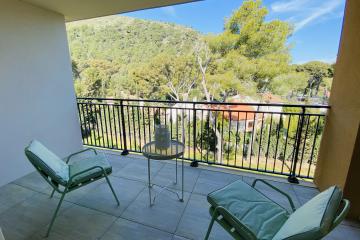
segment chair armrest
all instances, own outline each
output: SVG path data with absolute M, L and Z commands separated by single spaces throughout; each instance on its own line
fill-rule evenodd
M 68 163 L 72 157 L 81 153 L 88 151 L 94 151 L 94 152 L 97 156 L 97 151 L 93 148 L 86 148 L 86 149 L 73 153 L 67 157 L 66 163 Z
M 350 201 L 346 199 L 342 199 L 342 201 L 341 201 L 344 205 L 341 211 L 337 216 L 333 222 L 333 224 L 331 226 L 331 230 L 333 229 L 343 221 L 349 211 L 350 207 Z
M 70 186 L 73 180 L 73 178 L 74 178 L 84 173 L 91 171 L 91 170 L 99 168 L 103 172 L 104 176 L 106 176 L 106 172 L 104 168 L 100 166 L 94 166 L 92 167 L 91 167 L 87 169 L 77 173 L 70 177 L 70 178 L 67 185 Z
M 257 182 L 261 182 L 270 187 L 276 191 L 283 195 L 287 198 L 289 202 L 293 212 L 296 210 L 296 209 L 291 197 L 286 193 L 273 185 L 266 181 L 262 179 L 255 179 L 253 183 L 252 182 L 252 186 L 254 189 Z

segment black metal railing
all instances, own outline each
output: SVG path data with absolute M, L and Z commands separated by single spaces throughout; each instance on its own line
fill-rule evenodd
M 289 176 L 289 181 L 296 182 L 298 177 L 312 179 L 314 175 L 319 147 L 325 120 L 325 115 L 329 106 L 319 105 L 270 104 L 260 103 L 210 103 L 206 102 L 146 100 L 95 98 L 78 98 L 78 108 L 84 145 L 122 150 L 124 155 L 129 152 L 141 152 L 141 147 L 147 142 L 153 140 L 155 125 L 159 121 L 169 127 L 172 139 L 176 139 L 185 143 L 186 147 L 184 158 L 193 161 L 283 175 Z

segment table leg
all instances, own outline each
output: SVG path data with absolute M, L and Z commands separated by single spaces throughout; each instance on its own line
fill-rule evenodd
M 151 178 L 150 173 L 151 175 L 150 166 L 150 158 L 148 158 L 148 182 L 149 196 L 149 200 L 150 206 L 152 206 L 151 197 Z
M 184 159 L 182 156 L 181 160 L 182 158 L 182 197 L 180 201 L 183 202 L 184 200 Z
M 176 162 L 176 176 L 175 183 L 177 186 L 178 178 L 178 162 L 177 164 L 178 161 L 177 160 L 179 159 L 175 158 Z

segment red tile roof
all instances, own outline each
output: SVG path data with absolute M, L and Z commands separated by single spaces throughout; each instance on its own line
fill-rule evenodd
M 212 104 L 211 109 L 216 110 L 224 110 L 224 118 L 229 119 L 227 120 L 231 119 L 233 121 L 239 121 L 250 120 L 254 120 L 254 115 L 255 115 L 254 111 L 256 111 L 255 107 L 247 105 L 242 105 L 238 104 L 240 105 L 213 105 Z

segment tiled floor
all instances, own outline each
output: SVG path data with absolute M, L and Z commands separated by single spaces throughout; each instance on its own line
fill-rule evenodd
M 118 239 L 135 240 L 145 239 L 154 240 L 159 239 L 170 240 L 203 239 L 210 220 L 206 195 L 210 192 L 238 179 L 242 179 L 250 183 L 254 177 L 264 177 L 264 175 L 252 175 L 248 173 L 238 171 L 239 174 L 234 174 L 219 172 L 217 168 L 191 168 L 186 163 L 185 172 L 185 197 L 184 202 L 177 201 L 176 196 L 166 192 L 158 197 L 153 207 L 149 207 L 148 190 L 146 186 L 147 172 L 147 162 L 139 156 L 131 156 L 125 157 L 113 154 L 107 154 L 113 166 L 112 183 L 122 205 L 118 207 L 105 181 L 99 181 L 86 186 L 68 195 L 61 209 L 49 239 Z M 49 199 L 50 189 L 47 183 L 35 172 L 0 188 L 0 225 L 7 240 L 16 239 L 43 239 L 50 219 L 58 201 L 58 194 L 55 198 Z M 319 192 L 314 188 L 288 184 L 280 179 L 276 179 L 273 183 L 291 195 L 296 205 L 300 206 Z M 175 165 L 171 162 L 152 161 L 152 175 L 154 182 L 163 185 L 174 179 Z M 346 221 L 334 230 L 326 239 L 330 240 L 343 239 L 360 239 L 360 224 Z M 226 240 L 231 238 L 222 228 L 215 224 L 210 239 L 217 239 Z M 259 185 L 260 189 L 270 197 L 287 207 L 286 200 L 265 187 Z M 170 186 L 176 190 L 180 189 L 180 184 Z

